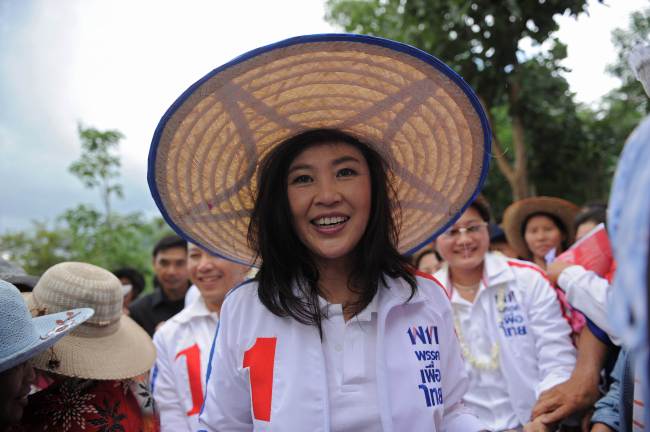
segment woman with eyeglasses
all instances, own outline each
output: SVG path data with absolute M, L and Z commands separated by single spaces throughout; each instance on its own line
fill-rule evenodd
M 436 243 L 446 264 L 434 276 L 445 285 L 451 299 L 455 325 L 470 381 L 470 387 L 464 400 L 493 431 L 517 430 L 534 431 L 552 430 L 550 425 L 530 421 L 532 409 L 541 392 L 569 379 L 575 363 L 575 352 L 570 339 L 571 328 L 562 316 L 555 293 L 539 268 L 529 263 L 488 252 L 489 243 L 488 224 L 490 218 L 489 205 L 480 196 L 449 229 L 438 237 Z

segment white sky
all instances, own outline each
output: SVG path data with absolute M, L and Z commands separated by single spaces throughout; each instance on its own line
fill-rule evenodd
M 127 137 L 121 142 L 122 171 L 125 199 L 114 203 L 115 210 L 126 212 L 139 211 L 154 214 L 156 210 L 146 184 L 146 163 L 151 136 L 162 114 L 187 87 L 214 68 L 250 49 L 296 35 L 339 31 L 323 21 L 325 10 L 322 0 L 178 0 L 0 0 L 0 198 L 0 232 L 29 227 L 29 220 L 50 220 L 64 210 L 86 201 L 99 206 L 96 192 L 86 190 L 66 169 L 80 155 L 76 127 L 78 121 L 102 129 L 119 129 Z M 566 76 L 579 101 L 594 102 L 616 84 L 616 80 L 605 75 L 604 66 L 616 58 L 609 38 L 614 27 L 626 27 L 629 12 L 650 6 L 649 0 L 607 0 L 611 7 L 591 1 L 590 15 L 575 19 L 560 17 L 559 39 L 568 44 L 569 58 L 564 63 L 574 71 Z

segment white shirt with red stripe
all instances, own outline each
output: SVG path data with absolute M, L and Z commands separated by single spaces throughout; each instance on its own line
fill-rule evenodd
M 152 373 L 152 382 L 153 396 L 160 414 L 161 432 L 170 432 L 195 431 L 199 428 L 198 417 L 205 396 L 205 382 L 210 352 L 218 321 L 217 314 L 208 310 L 201 296 L 186 308 L 168 320 L 154 334 L 153 341 L 157 351 L 157 358 Z
M 220 326 L 214 348 L 211 373 L 207 381 L 206 401 L 200 417 L 202 430 L 235 432 L 266 431 L 288 431 L 330 432 L 338 424 L 348 424 L 344 418 L 333 418 L 332 409 L 340 402 L 337 395 L 330 394 L 332 388 L 337 388 L 338 382 L 330 384 L 328 375 L 337 367 L 327 367 L 326 351 L 316 326 L 302 324 L 293 319 L 272 314 L 259 300 L 256 281 L 239 286 L 228 294 L 221 311 Z M 376 295 L 376 326 L 364 327 L 363 331 L 376 331 L 375 346 L 368 348 L 375 353 L 369 364 L 375 364 L 373 374 L 350 370 L 355 376 L 374 381 L 365 388 L 376 393 L 377 411 L 374 420 L 383 432 L 476 432 L 484 429 L 483 425 L 463 404 L 463 396 L 467 387 L 467 379 L 453 327 L 453 318 L 449 301 L 442 288 L 430 280 L 417 277 L 418 289 L 411 299 L 411 289 L 404 280 L 387 278 L 387 286 L 381 286 Z M 371 427 L 371 421 L 364 421 L 362 428 Z
M 487 253 L 485 257 L 483 283 L 473 305 L 472 324 L 498 343 L 500 371 L 504 379 L 511 407 L 522 425 L 529 421 L 532 409 L 541 392 L 567 380 L 571 375 L 576 359 L 576 353 L 570 338 L 571 328 L 562 315 L 556 293 L 549 283 L 544 272 L 537 266 L 529 262 L 507 258 L 497 254 Z M 472 409 L 471 400 L 482 400 L 479 409 L 490 405 L 489 397 L 484 393 L 472 393 L 472 389 L 481 388 L 481 371 L 475 369 L 468 361 L 464 363 L 470 378 L 470 389 L 467 394 L 466 403 Z M 452 285 L 449 279 L 448 268 L 445 266 L 434 275 L 452 294 Z M 504 287 L 505 305 L 500 324 L 496 298 L 500 287 Z M 463 338 L 474 354 L 479 344 L 472 344 L 472 335 L 469 331 Z M 508 418 L 507 412 L 495 413 L 497 419 Z

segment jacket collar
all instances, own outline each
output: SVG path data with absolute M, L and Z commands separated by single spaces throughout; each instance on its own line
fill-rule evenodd
M 426 300 L 418 288 L 411 299 L 411 287 L 407 282 L 400 278 L 392 278 L 384 275 L 385 280 L 385 284 L 381 282 L 376 294 L 371 303 L 361 312 L 367 311 L 368 313 L 377 312 L 381 315 L 382 311 L 386 312 L 392 307 L 403 304 L 408 301 L 410 303 L 419 303 Z M 323 298 L 319 296 L 319 307 L 322 309 L 327 307 L 327 302 Z M 293 283 L 293 290 L 299 296 L 301 292 L 296 282 Z
M 484 269 L 483 280 L 487 285 L 485 288 L 513 280 L 515 277 L 506 260 L 499 254 L 491 252 L 487 252 L 484 258 Z M 448 293 L 453 293 L 451 282 L 449 276 L 449 269 L 447 263 L 434 275 L 444 286 Z
M 391 278 L 385 275 L 386 284 L 382 284 L 379 288 L 376 296 L 378 303 L 378 311 L 381 316 L 382 312 L 386 313 L 391 309 L 396 306 L 403 304 L 408 301 L 410 303 L 419 303 L 424 302 L 425 298 L 418 288 L 412 298 L 411 295 L 411 287 L 406 281 L 401 278 Z
M 177 322 L 182 323 L 186 323 L 197 317 L 205 317 L 212 316 L 216 318 L 219 316 L 214 312 L 210 311 L 207 307 L 203 298 L 200 294 L 195 300 L 182 311 L 173 317 L 172 319 Z
M 489 286 L 505 283 L 515 279 L 515 275 L 508 264 L 507 259 L 498 253 L 487 252 L 485 259 L 485 276 Z

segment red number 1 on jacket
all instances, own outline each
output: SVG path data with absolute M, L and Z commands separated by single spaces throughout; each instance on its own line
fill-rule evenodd
M 250 383 L 252 396 L 253 413 L 254 419 L 270 422 L 274 364 L 274 360 L 276 344 L 276 337 L 271 338 L 257 338 L 255 344 L 248 350 L 244 353 L 243 364 L 243 368 L 249 368 Z
M 201 379 L 200 350 L 196 343 L 188 348 L 177 353 L 176 358 L 177 359 L 181 356 L 185 356 L 188 373 L 189 382 L 193 406 L 186 414 L 190 416 L 200 413 L 200 410 L 203 403 L 203 398 Z

